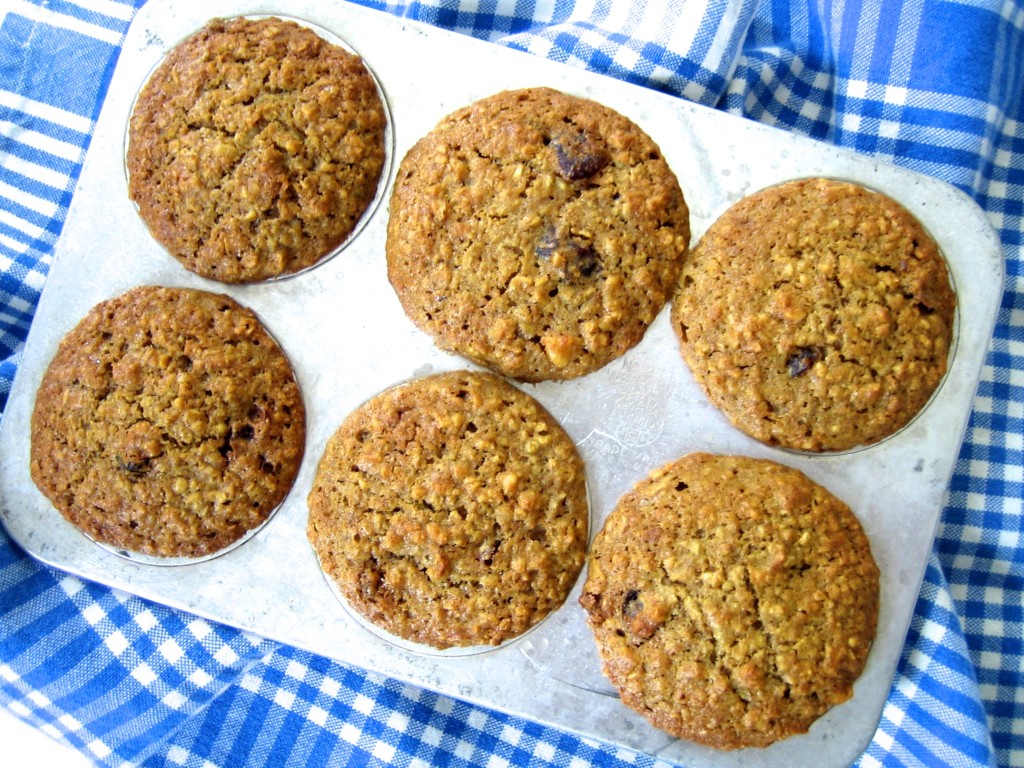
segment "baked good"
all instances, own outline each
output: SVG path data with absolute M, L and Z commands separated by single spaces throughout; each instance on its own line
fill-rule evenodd
M 131 117 L 127 155 L 130 196 L 153 235 L 188 269 L 210 279 L 228 283 L 255 282 L 299 271 L 320 261 L 348 237 L 374 199 L 385 162 L 386 116 L 374 78 L 357 55 L 326 41 L 309 28 L 277 18 L 254 19 L 217 19 L 172 49 L 141 90 Z
M 711 401 L 740 429 L 764 443 L 805 451 L 837 451 L 877 442 L 902 428 L 921 410 L 944 377 L 951 345 L 956 301 L 946 264 L 934 240 L 905 208 L 886 196 L 846 182 L 810 177 L 759 191 L 737 202 L 712 224 L 687 260 L 670 313 L 684 359 Z
M 395 637 L 440 649 L 499 644 L 526 631 L 562 604 L 582 569 L 588 538 L 588 511 L 583 464 L 571 439 L 535 399 L 491 373 L 455 371 L 416 379 L 373 397 L 347 417 L 325 447 L 309 497 L 308 536 L 323 568 L 352 610 Z
M 31 424 L 31 477 L 62 515 L 96 541 L 117 549 L 161 558 L 205 556 L 220 551 L 263 523 L 286 496 L 298 470 L 305 443 L 304 405 L 289 362 L 253 312 L 228 297 L 190 289 L 141 286 L 96 305 L 63 339 L 38 388 Z
M 527 381 L 570 379 L 594 371 L 634 347 L 671 295 L 689 245 L 689 213 L 678 181 L 655 143 L 631 120 L 600 103 L 541 87 L 497 93 L 458 110 L 443 119 L 404 156 L 392 192 L 386 242 L 388 276 L 407 315 L 441 347 L 512 378 Z
M 620 499 L 593 543 L 580 600 L 599 648 L 605 674 L 619 690 L 623 702 L 671 735 L 719 749 L 766 746 L 791 735 L 804 732 L 818 716 L 851 696 L 853 683 L 862 672 L 876 629 L 879 600 L 879 573 L 864 531 L 848 506 L 797 470 L 764 459 L 696 453 L 659 467 Z

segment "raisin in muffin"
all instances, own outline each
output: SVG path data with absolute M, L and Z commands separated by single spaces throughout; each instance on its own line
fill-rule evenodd
M 636 345 L 673 292 L 689 243 L 689 214 L 679 183 L 658 147 L 633 121 L 600 103 L 545 88 L 501 92 L 453 112 L 411 148 L 402 161 L 391 198 L 386 245 L 389 278 L 407 315 L 441 347 L 514 379 L 529 381 L 573 379 L 598 369 Z

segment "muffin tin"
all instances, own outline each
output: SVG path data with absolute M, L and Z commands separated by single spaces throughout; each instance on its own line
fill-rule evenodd
M 1004 266 L 999 241 L 978 206 L 943 182 L 830 146 L 585 71 L 348 4 L 289 3 L 286 9 L 244 0 L 222 0 L 196 5 L 150 0 L 133 23 L 121 54 L 0 427 L 0 516 L 12 537 L 34 557 L 67 571 L 181 609 L 440 692 L 671 761 L 716 766 L 847 765 L 861 753 L 874 733 L 895 673 L 985 358 L 1002 291 Z M 166 50 L 214 17 L 240 14 L 293 16 L 328 30 L 364 57 L 388 97 L 395 162 L 448 112 L 499 90 L 544 85 L 597 100 L 629 116 L 659 144 L 687 196 L 694 243 L 716 216 L 747 193 L 794 177 L 825 176 L 847 179 L 892 195 L 918 217 L 943 249 L 959 297 L 955 345 L 946 379 L 923 412 L 904 431 L 876 445 L 839 454 L 805 455 L 762 446 L 734 429 L 701 393 L 679 354 L 665 308 L 638 346 L 596 373 L 566 382 L 521 385 L 561 422 L 587 462 L 593 534 L 624 492 L 658 465 L 694 450 L 767 457 L 798 468 L 848 503 L 863 522 L 882 573 L 879 632 L 853 698 L 822 716 L 809 731 L 766 748 L 722 753 L 671 738 L 622 705 L 601 672 L 596 649 L 577 599 L 583 576 L 562 608 L 525 636 L 485 653 L 454 655 L 418 653 L 362 626 L 345 610 L 323 576 L 305 536 L 306 497 L 326 441 L 349 412 L 370 396 L 408 378 L 473 365 L 441 351 L 406 318 L 386 278 L 384 240 L 391 175 L 385 179 L 384 198 L 341 253 L 298 275 L 262 284 L 225 286 L 188 273 L 151 238 L 127 196 L 123 159 L 127 122 L 137 91 Z M 293 490 L 275 516 L 243 545 L 210 560 L 169 567 L 134 561 L 103 550 L 62 519 L 28 476 L 29 426 L 36 388 L 62 336 L 96 303 L 139 284 L 195 287 L 227 293 L 255 311 L 293 363 L 307 406 L 307 452 Z

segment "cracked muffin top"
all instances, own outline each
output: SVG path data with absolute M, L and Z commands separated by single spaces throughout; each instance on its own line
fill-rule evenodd
M 847 505 L 795 469 L 764 459 L 694 453 L 658 468 L 620 499 L 593 543 L 580 599 L 601 654 L 604 672 L 619 691 L 623 702 L 669 734 L 719 749 L 766 746 L 807 729 L 824 711 L 850 698 L 875 636 L 879 602 L 879 572 L 860 522 Z
M 442 348 L 521 381 L 562 380 L 581 376 L 598 369 L 636 345 L 671 295 L 689 245 L 689 214 L 680 185 L 658 147 L 634 122 L 602 104 L 546 88 L 500 92 L 453 112 L 410 149 L 401 163 L 392 194 L 386 244 L 388 275 L 407 315 Z
M 309 28 L 276 18 L 259 19 L 215 20 L 171 50 L 142 89 L 131 116 L 126 160 L 130 195 L 153 236 L 190 271 L 224 283 L 254 282 L 291 274 L 316 264 L 344 242 L 374 199 L 385 163 L 386 114 L 374 79 L 357 55 L 324 40 Z
M 712 224 L 688 258 L 670 312 L 684 359 L 711 401 L 742 431 L 767 444 L 813 452 L 845 450 L 877 442 L 904 427 L 925 406 L 946 373 L 952 341 L 956 300 L 945 261 L 933 239 L 907 210 L 887 196 L 844 182 L 812 177 L 758 191 L 736 203 Z
M 31 424 L 31 477 L 66 519 L 97 541 L 115 548 L 154 557 L 199 557 L 217 553 L 263 523 L 286 496 L 299 469 L 305 441 L 305 409 L 290 364 L 253 312 L 226 296 L 194 290 L 143 286 L 98 304 L 64 337 L 38 388 Z
M 439 649 L 500 644 L 525 632 L 563 604 L 582 568 L 590 529 L 584 465 L 570 437 L 535 399 L 492 373 L 456 371 L 416 379 L 373 397 L 349 415 L 328 442 L 309 495 L 308 536 L 323 569 L 352 608 L 367 620 L 397 637 Z

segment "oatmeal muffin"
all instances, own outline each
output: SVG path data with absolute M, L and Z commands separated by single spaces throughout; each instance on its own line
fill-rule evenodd
M 31 477 L 64 517 L 95 540 L 114 548 L 155 557 L 197 557 L 217 553 L 263 523 L 286 496 L 296 476 L 305 445 L 304 407 L 290 364 L 253 312 L 228 297 L 195 290 L 143 286 L 96 305 L 64 338 L 38 389 L 31 424 Z
M 453 372 L 417 379 L 376 396 L 351 413 L 330 440 L 319 465 L 309 499 L 308 536 L 324 570 L 350 606 L 370 622 L 403 639 L 441 649 L 498 644 L 522 634 L 562 604 L 582 569 L 588 537 L 588 511 L 583 464 L 570 438 L 536 400 L 491 373 Z
M 689 245 L 689 213 L 676 177 L 653 141 L 630 119 L 598 103 L 543 87 L 499 93 L 453 112 L 413 147 L 402 160 L 391 199 L 386 245 L 389 278 L 407 315 L 442 348 L 521 381 L 565 380 L 592 372 L 634 347 L 671 295 Z
M 829 708 L 851 697 L 853 684 L 863 670 L 876 629 L 879 600 L 879 573 L 862 527 L 847 505 L 798 471 L 767 460 L 696 453 L 662 466 L 622 497 L 594 541 L 580 600 L 599 648 L 605 674 L 619 690 L 623 702 L 671 735 L 722 750 L 765 746 L 806 729 Z
M 150 231 L 186 268 L 205 277 L 227 283 L 256 282 L 299 271 L 320 261 L 348 238 L 375 197 L 385 160 L 385 110 L 373 77 L 358 56 L 325 41 L 309 28 L 275 18 L 260 19 L 215 20 L 173 49 L 143 87 L 131 117 L 127 155 L 129 191 Z
M 739 201 L 714 222 L 688 259 L 670 313 L 685 361 L 708 396 L 738 428 L 764 443 L 805 451 L 837 451 L 874 443 L 904 427 L 925 405 L 945 375 L 951 345 L 956 301 L 944 260 L 935 242 L 908 211 L 890 198 L 849 183 L 817 178 L 794 181 L 764 190 Z

